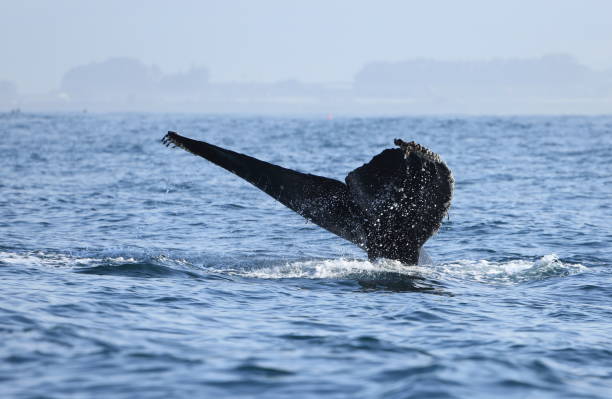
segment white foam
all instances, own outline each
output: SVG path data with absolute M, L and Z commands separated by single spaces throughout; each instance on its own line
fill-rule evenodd
M 390 272 L 402 274 L 408 274 L 412 271 L 413 267 L 407 267 L 399 262 L 395 261 L 384 260 L 373 262 L 363 260 L 341 259 L 335 259 L 333 260 L 322 260 L 300 261 L 291 262 L 281 265 L 260 268 L 251 270 L 239 271 L 234 270 L 233 273 L 246 277 L 265 278 L 269 279 L 294 278 L 326 279 L 343 278 L 353 277 L 357 275 L 362 276 L 377 274 L 383 272 Z
M 337 279 L 374 277 L 389 273 L 410 276 L 415 276 L 437 280 L 455 279 L 481 282 L 486 283 L 517 283 L 545 279 L 543 278 L 566 276 L 582 272 L 588 269 L 582 265 L 561 262 L 555 254 L 549 254 L 535 261 L 525 260 L 512 260 L 504 262 L 495 262 L 484 260 L 460 260 L 442 264 L 421 266 L 407 266 L 397 261 L 383 260 L 372 262 L 365 260 L 340 259 L 332 260 L 319 260 L 288 262 L 284 264 L 247 270 L 232 270 L 228 273 L 245 277 L 272 279 L 301 278 L 318 279 Z
M 93 258 L 81 257 L 75 257 L 64 254 L 49 254 L 42 251 L 37 251 L 33 252 L 20 253 L 4 252 L 0 252 L 0 263 L 29 266 L 33 267 L 37 266 L 54 267 L 77 267 L 91 264 L 94 260 Z
M 398 261 L 386 260 L 373 261 L 341 258 L 342 259 L 295 261 L 272 266 L 212 269 L 208 267 L 202 269 L 187 260 L 160 255 L 151 258 L 170 267 L 182 268 L 186 267 L 232 275 L 252 278 L 273 279 L 303 278 L 310 279 L 367 279 L 395 273 L 400 276 L 419 277 L 439 281 L 459 280 L 487 283 L 518 283 L 541 280 L 546 278 L 567 276 L 587 271 L 586 267 L 580 264 L 563 263 L 555 254 L 548 254 L 535 261 L 521 259 L 498 262 L 483 260 L 459 260 L 446 263 L 420 266 L 406 266 Z M 41 251 L 21 253 L 5 252 L 0 251 L 0 263 L 7 265 L 21 265 L 35 267 L 74 268 L 95 266 L 101 264 L 120 264 L 141 262 L 138 256 L 109 256 L 96 258 L 85 256 L 75 256 L 68 254 L 49 254 Z
M 506 283 L 516 283 L 539 280 L 551 277 L 558 277 L 571 275 L 583 272 L 587 270 L 585 266 L 578 264 L 564 263 L 554 254 L 548 254 L 535 261 L 520 259 L 501 262 L 495 262 L 484 260 L 460 260 L 436 266 L 441 274 L 458 278 L 483 282 Z
M 0 251 L 0 263 L 19 265 L 34 267 L 42 266 L 46 267 L 63 268 L 85 267 L 99 264 L 103 262 L 108 263 L 136 263 L 139 261 L 132 257 L 125 257 L 123 256 L 96 258 L 84 256 L 77 256 L 66 254 L 46 253 L 42 251 L 27 252 L 23 253 L 4 252 Z

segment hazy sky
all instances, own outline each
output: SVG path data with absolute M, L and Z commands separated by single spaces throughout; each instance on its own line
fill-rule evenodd
M 0 80 L 12 80 L 22 92 L 39 92 L 57 88 L 64 73 L 72 67 L 117 56 L 134 57 L 149 65 L 156 64 L 166 73 L 185 71 L 193 65 L 210 67 L 212 81 L 269 81 L 292 78 L 308 81 L 350 81 L 358 70 L 368 61 L 390 61 L 421 57 L 449 60 L 501 57 L 534 57 L 552 53 L 568 53 L 585 64 L 597 68 L 612 67 L 612 1 L 578 0 L 511 0 L 505 1 L 477 0 L 377 1 L 290 0 L 140 1 L 0 0 Z

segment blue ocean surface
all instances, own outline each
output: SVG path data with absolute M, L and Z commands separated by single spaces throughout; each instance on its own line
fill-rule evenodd
M 0 114 L 0 398 L 611 398 L 612 386 L 612 117 L 447 117 L 347 118 L 224 116 L 162 114 L 32 114 Z M 414 140 L 440 154 L 455 174 L 456 185 L 449 217 L 426 247 L 435 264 L 427 266 L 407 266 L 388 260 L 369 261 L 362 249 L 312 224 L 232 174 L 182 150 L 165 148 L 158 142 L 168 129 L 293 169 L 343 180 L 346 174 L 393 144 L 393 139 Z

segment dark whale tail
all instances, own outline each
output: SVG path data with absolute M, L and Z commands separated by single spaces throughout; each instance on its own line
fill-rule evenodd
M 203 142 L 184 137 L 174 132 L 169 132 L 161 141 L 167 145 L 172 144 L 207 159 L 246 180 L 307 219 L 331 232 L 364 248 L 371 258 L 381 257 L 399 260 L 411 264 L 417 264 L 421 245 L 437 231 L 450 205 L 453 185 L 452 173 L 437 155 L 415 143 L 406 143 L 400 140 L 394 141 L 400 148 L 388 149 L 376 156 L 368 163 L 352 171 L 345 180 L 346 184 L 334 179 L 302 173 L 265 162 L 252 157 Z

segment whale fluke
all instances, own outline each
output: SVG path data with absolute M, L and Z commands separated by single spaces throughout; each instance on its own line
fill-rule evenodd
M 420 250 L 425 241 L 438 230 L 450 206 L 454 181 L 451 172 L 438 155 L 417 144 L 396 139 L 395 143 L 399 148 L 388 149 L 377 155 L 369 162 L 349 173 L 344 183 L 334 179 L 298 172 L 204 142 L 191 139 L 170 131 L 162 140 L 162 144 L 176 146 L 207 159 L 244 179 L 305 218 L 339 236 L 364 248 L 370 258 L 386 258 L 399 260 L 405 263 L 414 264 L 418 262 Z
M 312 222 L 347 240 L 359 245 L 363 245 L 364 233 L 361 226 L 358 222 L 359 216 L 359 210 L 352 205 L 346 185 L 337 180 L 310 174 L 306 174 L 272 164 L 261 160 L 200 141 L 193 140 L 179 135 L 174 132 L 169 132 L 163 139 L 165 143 L 173 144 L 194 154 L 203 157 L 246 180 L 272 197 Z

